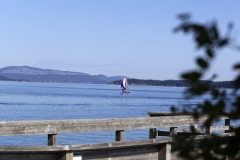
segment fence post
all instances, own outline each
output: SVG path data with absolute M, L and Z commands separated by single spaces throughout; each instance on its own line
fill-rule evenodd
M 161 145 L 159 145 L 158 158 L 158 160 L 171 160 L 171 144 L 165 143 L 167 144 Z M 169 136 L 172 137 L 176 136 L 177 134 L 177 127 L 170 127 L 170 132 Z
M 206 134 L 212 134 L 212 125 L 210 125 L 206 127 Z
M 57 160 L 73 160 L 73 152 L 60 152 L 62 153 L 58 153 L 58 157 Z M 57 134 L 48 134 L 48 146 L 56 146 L 57 144 Z
M 230 131 L 230 119 L 225 119 L 225 126 L 229 126 L 229 130 L 225 130 L 225 133 L 229 133 Z
M 153 128 L 149 129 L 149 139 L 155 139 L 156 137 L 156 128 Z
M 124 130 L 117 130 L 116 132 L 115 141 L 124 141 Z
M 149 131 L 149 139 L 155 139 L 156 137 L 156 128 L 150 128 Z M 150 117 L 155 117 L 151 115 L 150 115 Z
M 170 127 L 170 137 L 175 137 L 177 134 L 177 127 Z
M 225 126 L 229 126 L 229 130 L 225 130 L 225 133 L 229 133 L 231 129 L 230 128 L 230 119 L 225 119 Z M 227 160 L 233 160 L 234 158 L 234 157 L 227 155 Z
M 158 153 L 158 160 L 171 160 L 171 144 L 166 144 L 168 143 L 160 145 L 159 144 Z
M 57 160 L 73 160 L 73 152 L 61 152 L 63 153 L 59 153 L 58 156 Z
M 56 146 L 57 144 L 57 134 L 48 134 L 48 146 Z

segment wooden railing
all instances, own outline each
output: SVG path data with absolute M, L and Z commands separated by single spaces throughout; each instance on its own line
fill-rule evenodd
M 210 134 L 212 134 L 213 131 L 223 131 L 226 133 L 227 133 L 231 132 L 234 128 L 234 127 L 230 125 L 230 119 L 226 118 L 227 117 L 222 117 L 222 120 L 224 120 L 225 124 L 224 126 L 214 126 L 210 125 L 206 128 L 201 128 L 203 127 L 197 128 L 197 127 L 203 123 L 201 122 L 204 122 L 206 118 L 206 116 L 202 116 L 202 118 L 194 125 L 190 124 L 192 123 L 187 122 L 184 124 L 180 124 L 180 126 L 194 126 L 196 131 L 197 131 L 197 135 Z M 156 128 L 154 128 L 150 129 L 149 133 L 149 137 L 150 139 L 155 138 L 158 136 L 168 136 L 173 137 L 177 135 L 178 134 L 186 134 L 191 132 L 191 130 L 189 129 L 178 129 L 179 124 L 178 126 L 168 126 L 170 127 L 170 131 L 164 131 L 156 130 Z M 172 118 L 170 117 L 180 116 L 182 117 L 188 115 L 186 116 L 191 117 L 194 115 L 191 113 L 172 113 L 154 112 L 149 112 L 147 113 L 151 116 L 149 117 L 165 117 Z M 189 124 L 189 125 L 186 124 L 190 123 Z
M 178 127 L 187 126 L 194 126 L 196 127 L 202 124 L 207 118 L 203 116 L 197 121 L 194 120 L 191 115 L 186 115 L 166 113 L 155 113 L 149 112 L 150 117 L 138 118 L 124 118 L 102 119 L 89 119 L 67 120 L 54 120 L 32 121 L 22 121 L 0 122 L 0 136 L 26 135 L 43 134 L 48 134 L 48 146 L 0 146 L 0 159 L 20 159 L 24 160 L 35 159 L 60 160 L 96 159 L 100 160 L 109 158 L 114 159 L 159 159 L 157 160 L 166 159 L 176 159 L 171 153 L 171 144 L 174 140 L 175 135 L 188 132 L 187 128 L 179 131 Z M 116 131 L 115 142 L 111 142 L 94 144 L 58 145 L 57 145 L 59 133 L 91 132 L 92 132 L 97 132 L 101 131 Z M 217 126 L 219 127 L 210 126 L 205 129 L 198 128 L 202 135 L 194 137 L 197 139 L 202 139 L 209 136 L 213 131 L 220 130 L 224 130 L 226 133 L 222 136 L 231 136 L 230 128 L 230 120 L 225 118 L 225 126 Z M 124 141 L 124 130 L 135 130 L 137 129 L 150 129 L 149 136 L 142 140 Z M 165 128 L 169 127 L 168 131 L 159 130 L 158 128 Z M 159 138 L 157 136 L 170 136 Z

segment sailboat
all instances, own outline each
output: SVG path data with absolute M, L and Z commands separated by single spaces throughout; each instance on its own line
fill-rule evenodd
M 124 78 L 121 83 L 122 92 L 125 93 L 131 93 L 131 92 L 128 87 L 128 85 L 127 78 Z

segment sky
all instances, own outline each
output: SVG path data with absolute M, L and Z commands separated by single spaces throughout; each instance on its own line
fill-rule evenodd
M 98 0 L 41 0 L 37 1 L 29 0 L 0 0 L 0 68 L 11 66 L 27 66 L 45 69 L 50 69 L 79 72 L 87 73 L 91 75 L 103 74 L 107 76 L 124 76 L 141 79 L 152 79 L 159 80 L 180 79 L 180 74 L 196 67 L 194 59 L 204 53 L 198 50 L 193 42 L 193 36 L 180 33 L 176 33 L 172 30 L 180 24 L 177 15 L 183 13 L 190 13 L 194 21 L 201 23 L 205 23 L 213 21 L 217 22 L 222 35 L 226 34 L 227 26 L 231 21 L 234 25 L 232 36 L 235 42 L 240 44 L 240 28 L 239 13 L 240 1 L 236 0 L 229 1 L 223 0 L 214 1 L 186 0 Z M 212 72 L 216 72 L 218 76 L 216 80 L 222 81 L 231 80 L 235 77 L 236 72 L 232 71 L 232 64 L 239 62 L 239 58 L 240 52 L 230 48 L 226 48 L 219 52 L 217 57 L 212 65 L 212 69 L 205 78 L 209 78 Z

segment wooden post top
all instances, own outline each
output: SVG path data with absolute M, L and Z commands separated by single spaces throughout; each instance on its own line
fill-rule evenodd
M 152 116 L 150 117 L 161 116 L 175 116 L 188 115 L 192 115 L 195 113 L 189 112 L 185 113 L 181 112 L 174 112 L 176 113 L 170 112 L 148 112 L 148 115 Z

